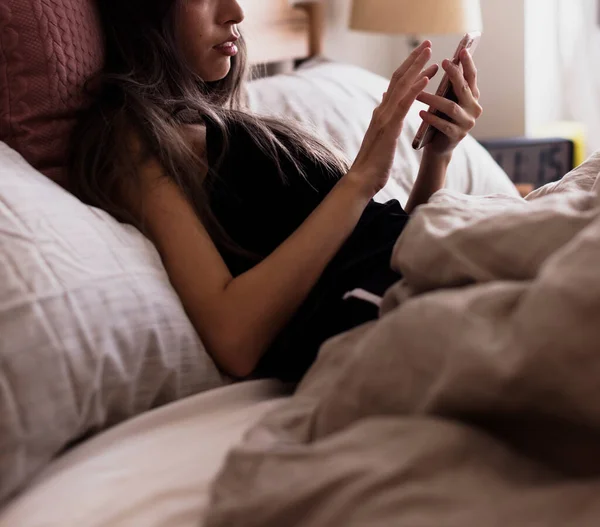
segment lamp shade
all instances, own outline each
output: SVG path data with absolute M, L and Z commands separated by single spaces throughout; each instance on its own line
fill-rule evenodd
M 482 30 L 482 21 L 480 0 L 353 0 L 352 12 L 350 25 L 352 29 L 366 31 L 417 35 L 432 34 L 454 34 Z

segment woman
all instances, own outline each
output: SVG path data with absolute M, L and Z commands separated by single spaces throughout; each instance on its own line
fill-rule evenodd
M 443 65 L 460 97 L 457 104 L 423 92 L 438 66 L 425 67 L 431 56 L 431 44 L 425 41 L 395 73 L 380 106 L 376 109 L 358 157 L 350 167 L 337 153 L 293 124 L 255 117 L 244 111 L 241 103 L 246 51 L 238 27 L 245 16 L 237 0 L 104 0 L 98 3 L 106 32 L 107 57 L 105 69 L 95 84 L 95 104 L 81 117 L 75 136 L 70 169 L 71 187 L 81 199 L 141 228 L 157 246 L 172 283 L 207 349 L 221 368 L 233 376 L 268 375 L 297 381 L 313 361 L 321 344 L 327 338 L 377 317 L 377 308 L 367 302 L 343 297 L 348 291 L 360 289 L 379 295 L 401 277 L 389 268 L 391 250 L 410 213 L 443 186 L 452 151 L 474 125 L 481 112 L 474 64 L 467 52 L 461 58 L 464 72 L 446 60 Z M 371 199 L 387 182 L 405 117 L 415 98 L 453 117 L 451 123 L 423 111 L 422 118 L 442 132 L 426 149 L 420 171 L 405 212 L 396 200 L 380 206 Z

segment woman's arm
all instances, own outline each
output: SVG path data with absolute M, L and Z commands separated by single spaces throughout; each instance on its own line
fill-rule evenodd
M 417 206 L 427 203 L 433 194 L 444 187 L 446 177 L 447 169 L 453 154 L 429 154 L 425 153 L 422 159 L 418 176 L 412 190 L 405 208 L 407 213 L 411 214 Z
M 449 116 L 453 121 L 446 120 L 432 113 L 423 111 L 420 114 L 424 121 L 439 130 L 430 144 L 426 146 L 418 176 L 406 206 L 406 211 L 410 214 L 418 206 L 427 202 L 433 194 L 444 187 L 448 165 L 451 160 L 453 151 L 475 125 L 483 110 L 478 101 L 480 96 L 477 81 L 477 71 L 472 58 L 468 51 L 464 50 L 460 56 L 464 73 L 454 64 L 446 59 L 442 66 L 449 76 L 458 99 L 457 103 L 441 97 L 426 93 L 419 95 L 418 100 Z
M 129 201 L 133 209 L 142 201 L 143 207 L 137 211 L 161 255 L 170 278 L 192 322 L 213 358 L 226 371 L 238 377 L 249 375 L 276 336 L 284 327 L 305 299 L 328 264 L 354 229 L 371 197 L 377 193 L 387 181 L 404 118 L 417 96 L 425 87 L 434 70 L 422 70 L 431 56 L 430 43 L 424 43 L 398 70 L 380 107 L 376 110 L 361 150 L 352 168 L 297 230 L 270 255 L 248 272 L 233 278 L 206 230 L 177 186 L 166 177 L 156 161 L 150 160 L 139 167 L 141 200 L 132 195 Z
M 148 230 L 161 255 L 168 274 L 192 322 L 210 353 L 224 370 L 238 377 L 249 376 L 272 340 L 290 319 L 316 282 L 326 266 L 355 227 L 370 197 L 360 185 L 354 184 L 352 178 L 343 178 L 301 227 L 268 257 L 249 271 L 234 279 L 225 264 L 207 232 L 176 185 L 164 178 L 157 181 L 152 190 L 145 193 L 145 207 Z

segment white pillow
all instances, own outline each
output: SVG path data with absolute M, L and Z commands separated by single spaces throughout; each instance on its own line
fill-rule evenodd
M 29 166 L 17 153 L 0 142 L 0 503 L 24 485 L 30 477 L 73 441 L 159 405 L 224 384 L 224 380 L 202 346 L 171 285 L 153 246 L 135 229 L 121 225 L 103 212 L 85 205 Z
M 388 88 L 388 80 L 355 66 L 333 62 L 325 62 L 303 68 L 291 74 L 278 75 L 253 81 L 249 84 L 248 99 L 250 108 L 260 114 L 289 117 L 312 126 L 319 135 L 332 141 L 352 160 L 356 157 L 376 106 L 380 103 L 383 94 Z M 500 193 L 517 196 L 518 192 L 505 173 L 482 146 L 469 135 L 456 150 L 449 168 L 446 187 L 466 194 L 481 195 Z M 408 117 L 399 144 L 392 175 L 387 187 L 376 197 L 380 201 L 395 198 L 405 205 L 417 175 L 422 154 L 412 149 L 412 141 L 421 122 L 418 112 L 425 107 L 418 102 L 412 109 Z

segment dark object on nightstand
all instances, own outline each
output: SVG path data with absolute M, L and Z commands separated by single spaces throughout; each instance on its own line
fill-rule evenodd
M 512 139 L 486 140 L 480 141 L 516 185 L 531 185 L 534 189 L 559 179 L 574 168 L 575 150 L 573 141 L 562 138 L 514 138 Z

